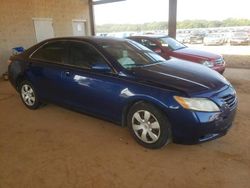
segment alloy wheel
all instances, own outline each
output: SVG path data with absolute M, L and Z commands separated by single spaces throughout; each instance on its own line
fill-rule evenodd
M 23 86 L 22 84 L 21 93 L 22 98 L 26 105 L 31 106 L 33 106 L 34 105 L 36 100 L 35 95 L 33 88 L 29 85 L 28 84 L 24 84 Z

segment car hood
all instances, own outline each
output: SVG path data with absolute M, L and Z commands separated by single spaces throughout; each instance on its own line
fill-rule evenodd
M 186 47 L 187 48 L 178 49 L 180 50 L 175 50 L 174 53 L 181 55 L 183 55 L 191 57 L 199 58 L 201 60 L 213 60 L 217 59 L 221 57 L 220 55 L 209 52 L 196 49 L 194 49 Z
M 145 82 L 149 84 L 163 88 L 185 92 L 187 95 L 198 94 L 208 91 L 219 90 L 230 83 L 222 76 L 218 73 L 202 65 L 196 64 L 191 62 L 174 59 L 172 59 L 162 63 L 154 64 L 149 66 L 139 67 L 133 70 L 136 77 L 140 78 L 140 81 Z

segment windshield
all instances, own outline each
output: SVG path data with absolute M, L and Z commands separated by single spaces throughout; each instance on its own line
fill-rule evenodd
M 174 51 L 174 50 L 178 50 L 184 48 L 185 48 L 187 47 L 183 44 L 170 37 L 165 37 L 161 38 L 156 39 L 160 42 L 163 47 L 164 47 L 164 46 L 169 48 Z
M 157 63 L 166 61 L 166 60 L 157 54 L 145 47 L 133 41 L 106 41 L 100 43 L 101 47 L 107 51 L 120 65 L 127 69 L 130 69 L 136 67 L 145 66 Z

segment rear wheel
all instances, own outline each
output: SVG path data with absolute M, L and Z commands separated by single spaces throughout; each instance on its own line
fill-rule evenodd
M 22 101 L 25 105 L 27 107 L 30 109 L 37 109 L 40 105 L 41 104 L 38 98 L 35 90 L 33 86 L 30 82 L 27 81 L 23 81 L 19 86 L 19 90 Z
M 170 125 L 167 119 L 166 115 L 163 114 L 159 109 L 152 105 L 147 103 L 141 102 L 139 102 L 132 106 L 128 114 L 127 120 L 130 131 L 133 136 L 138 143 L 145 147 L 153 149 L 160 148 L 162 147 L 170 141 L 171 136 L 171 132 Z

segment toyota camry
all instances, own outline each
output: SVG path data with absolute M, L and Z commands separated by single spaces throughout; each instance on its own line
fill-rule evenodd
M 159 148 L 172 141 L 176 143 L 193 144 L 208 141 L 225 135 L 231 126 L 234 118 L 237 106 L 237 97 L 233 86 L 220 74 L 204 66 L 197 64 L 177 59 L 165 59 L 147 48 L 131 40 L 125 39 L 102 38 L 94 37 L 67 37 L 46 40 L 30 48 L 21 54 L 9 58 L 9 78 L 11 83 L 20 94 L 20 98 L 26 107 L 30 109 L 37 109 L 44 103 L 51 102 L 65 107 L 112 121 L 123 126 L 127 126 L 135 140 L 144 147 L 153 148 Z

